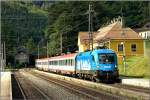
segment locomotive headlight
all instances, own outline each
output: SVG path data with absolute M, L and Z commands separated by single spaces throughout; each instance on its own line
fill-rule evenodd
M 99 66 L 96 67 L 99 68 Z

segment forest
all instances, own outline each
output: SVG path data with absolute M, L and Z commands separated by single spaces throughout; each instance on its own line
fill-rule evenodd
M 145 24 L 150 21 L 149 16 L 149 1 L 97 1 L 93 2 L 83 1 L 1 1 L 1 25 L 2 41 L 5 41 L 6 45 L 7 59 L 7 63 L 9 62 L 13 63 L 14 56 L 17 54 L 18 50 L 23 49 L 27 51 L 29 55 L 37 56 L 38 50 L 38 45 L 40 48 L 40 56 L 45 56 L 47 51 L 45 50 L 48 45 L 48 52 L 49 56 L 59 55 L 61 52 L 60 43 L 62 37 L 62 49 L 63 53 L 72 52 L 78 51 L 77 41 L 78 37 L 78 32 L 83 31 L 88 31 L 88 11 L 89 3 L 93 4 L 92 5 L 93 13 L 93 31 L 96 31 L 114 18 L 119 16 L 123 16 L 125 23 L 125 27 L 137 28 L 141 28 Z

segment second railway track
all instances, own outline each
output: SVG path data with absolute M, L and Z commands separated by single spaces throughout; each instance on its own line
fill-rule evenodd
M 13 100 L 53 100 L 49 97 L 41 90 L 32 82 L 25 78 L 18 72 L 14 72 L 13 74 L 14 78 L 15 81 L 16 79 L 16 82 L 19 88 L 16 89 L 18 90 L 13 90 L 13 93 L 17 93 L 15 92 L 20 91 L 19 95 L 18 93 L 14 96 Z M 20 95 L 22 96 L 19 96 Z

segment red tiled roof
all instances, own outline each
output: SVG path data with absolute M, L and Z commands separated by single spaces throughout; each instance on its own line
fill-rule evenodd
M 142 37 L 140 35 L 130 28 L 123 28 L 122 30 L 121 22 L 117 21 L 119 22 L 116 22 L 100 29 L 99 29 L 95 39 L 94 40 L 98 41 L 106 39 L 142 39 Z M 121 34 L 123 31 L 124 35 Z
M 60 56 L 51 57 L 49 58 L 45 58 L 37 59 L 38 61 L 41 60 L 52 60 L 57 59 L 55 60 L 60 59 L 67 58 L 71 58 L 75 57 L 77 53 L 70 53 L 72 54 L 67 54 Z
M 89 40 L 89 33 L 87 32 L 79 32 L 78 39 L 80 38 L 80 42 L 83 43 L 84 42 L 88 42 Z M 93 32 L 93 38 L 95 38 L 95 37 L 97 33 L 98 32 Z
M 129 27 L 125 28 L 122 28 L 121 22 L 119 21 L 116 22 L 111 24 L 105 27 L 100 28 L 98 31 L 93 33 L 93 40 L 95 41 L 99 41 L 109 39 L 142 39 L 142 37 L 136 32 L 130 28 Z M 78 40 L 79 38 L 82 45 L 82 43 L 87 43 L 89 41 L 89 37 L 88 32 L 79 32 Z M 124 35 L 121 34 L 123 31 Z

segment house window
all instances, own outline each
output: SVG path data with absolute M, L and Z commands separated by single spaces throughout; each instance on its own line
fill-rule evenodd
M 132 52 L 136 52 L 136 44 L 132 44 L 131 47 Z
M 123 51 L 123 44 L 118 44 L 118 51 Z

